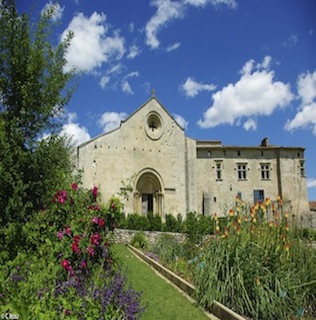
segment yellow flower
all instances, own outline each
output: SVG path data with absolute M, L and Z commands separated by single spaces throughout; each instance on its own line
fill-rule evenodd
M 215 221 L 218 221 L 218 218 L 217 213 L 214 213 L 213 218 Z
M 215 230 L 217 235 L 218 233 L 219 235 L 220 229 L 220 228 L 217 224 Z
M 266 206 L 268 206 L 272 203 L 271 202 L 270 198 L 266 198 L 265 203 Z
M 229 216 L 232 217 L 234 216 L 234 212 L 233 209 L 230 209 L 229 212 Z
M 285 251 L 288 252 L 289 252 L 290 248 L 290 247 L 289 243 L 286 243 L 285 246 Z
M 281 201 L 281 196 L 279 195 L 278 194 L 277 199 L 278 202 Z

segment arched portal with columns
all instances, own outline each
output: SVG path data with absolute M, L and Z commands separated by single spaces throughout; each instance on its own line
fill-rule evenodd
M 163 185 L 162 180 L 159 174 L 155 170 L 151 169 L 144 169 L 137 175 L 136 180 L 136 186 L 134 194 L 134 211 L 143 215 L 147 215 L 148 212 L 152 212 L 155 214 L 159 214 L 161 217 L 163 213 Z

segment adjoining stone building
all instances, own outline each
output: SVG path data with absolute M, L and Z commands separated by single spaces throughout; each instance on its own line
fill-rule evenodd
M 94 185 L 99 186 L 104 201 L 128 187 L 126 191 L 129 195 L 124 204 L 126 213 L 146 214 L 151 211 L 162 216 L 169 213 L 176 215 L 180 213 L 184 216 L 187 212 L 194 211 L 210 215 L 216 212 L 221 216 L 234 203 L 236 194 L 246 202 L 261 202 L 267 197 L 274 201 L 278 195 L 291 204 L 293 214 L 300 215 L 309 212 L 303 147 L 281 147 L 270 145 L 267 138 L 263 139 L 260 145 L 251 147 L 241 146 L 225 146 L 219 141 L 199 141 L 186 136 L 184 130 L 154 96 L 122 122 L 119 128 L 94 138 L 77 148 L 77 167 L 83 170 L 83 185 L 88 188 Z

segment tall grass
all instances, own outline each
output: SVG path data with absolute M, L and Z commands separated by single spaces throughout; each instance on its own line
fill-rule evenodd
M 289 214 L 284 207 L 282 199 L 273 204 L 268 198 L 265 203 L 248 208 L 244 203 L 237 199 L 235 208 L 229 210 L 229 221 L 227 227 L 221 230 L 216 215 L 214 219 L 216 237 L 209 240 L 205 246 L 201 261 L 198 266 L 194 281 L 197 289 L 197 299 L 202 306 L 210 306 L 214 300 L 219 301 L 241 314 L 256 319 L 290 319 L 299 318 L 305 315 L 316 315 L 315 307 L 316 303 L 316 251 L 294 235 L 289 225 Z

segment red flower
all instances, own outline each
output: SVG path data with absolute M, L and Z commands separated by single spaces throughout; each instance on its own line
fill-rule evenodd
M 80 265 L 82 269 L 84 269 L 88 266 L 87 265 L 86 261 L 82 260 L 84 261 L 81 261 Z
M 73 242 L 72 245 L 72 250 L 73 252 L 78 254 L 79 252 L 80 254 L 80 250 L 77 242 Z
M 78 185 L 76 183 L 72 183 L 71 188 L 72 186 L 72 189 L 76 191 L 78 189 Z
M 90 256 L 94 256 L 94 249 L 91 247 L 89 247 L 88 250 Z
M 92 190 L 93 198 L 94 196 L 95 200 L 98 194 L 98 189 L 95 185 Z
M 68 309 L 67 308 L 64 312 L 65 315 L 68 316 L 70 315 L 70 310 Z
M 106 224 L 105 223 L 104 219 L 100 218 L 99 217 L 98 223 L 99 227 L 103 228 L 102 227 Z
M 94 234 L 91 238 L 91 244 L 96 245 L 94 246 L 98 246 L 100 242 L 100 238 L 99 234 L 95 233 L 97 234 Z
M 62 262 L 62 267 L 67 270 L 68 270 L 70 266 L 70 262 L 68 260 L 64 259 Z
M 65 226 L 65 233 L 68 235 L 70 235 L 71 232 L 70 227 L 71 226 Z
M 80 240 L 80 236 L 78 235 L 77 235 L 73 237 L 74 241 L 74 242 L 78 244 Z

